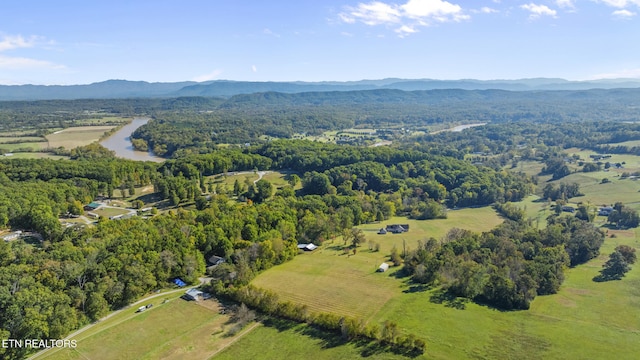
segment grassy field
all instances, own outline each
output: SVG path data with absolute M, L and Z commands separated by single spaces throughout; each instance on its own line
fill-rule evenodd
M 229 318 L 218 313 L 217 303 L 212 300 L 205 301 L 201 304 L 185 301 L 177 297 L 183 292 L 178 292 L 167 297 L 168 301 L 164 303 L 164 296 L 148 301 L 155 306 L 143 313 L 135 313 L 135 308 L 128 309 L 82 333 L 75 337 L 77 344 L 76 349 L 62 349 L 50 352 L 36 359 L 59 360 L 86 359 L 96 360 L 121 359 L 206 359 L 233 339 L 224 336 L 224 327 Z
M 80 146 L 84 146 L 96 141 L 106 132 L 113 128 L 115 126 L 82 126 L 78 127 L 73 127 L 62 130 L 60 130 L 46 136 L 48 142 L 48 146 L 54 148 L 61 147 L 61 146 L 67 149 L 71 149 Z
M 207 183 L 220 184 L 225 185 L 228 190 L 232 192 L 234 183 L 237 179 L 243 186 L 247 180 L 251 183 L 258 180 L 259 178 L 258 174 L 253 172 L 240 172 L 235 175 L 215 175 L 207 177 Z M 284 186 L 288 185 L 287 178 L 288 175 L 296 172 L 284 171 L 268 171 L 262 178 L 272 183 L 274 191 Z M 299 183 L 294 188 L 295 190 L 299 189 L 303 186 Z
M 23 143 L 24 142 L 36 142 L 43 141 L 45 140 L 41 137 L 32 136 L 20 137 L 8 137 L 0 136 L 0 144 L 4 144 L 8 143 L 19 142 Z
M 441 299 L 435 290 L 412 292 L 393 298 L 376 316 L 376 320 L 395 319 L 406 330 L 420 334 L 428 339 L 427 357 L 433 359 L 584 359 L 635 358 L 640 324 L 640 303 L 639 299 L 640 269 L 635 268 L 621 281 L 599 283 L 592 281 L 615 245 L 623 243 L 636 247 L 640 245 L 634 232 L 619 232 L 616 239 L 608 238 L 602 249 L 603 254 L 597 259 L 567 271 L 567 277 L 558 294 L 537 297 L 528 311 L 500 311 L 470 302 L 464 303 L 463 309 L 456 303 Z
M 100 208 L 92 211 L 90 211 L 101 216 L 108 218 L 112 216 L 114 216 L 128 214 L 130 210 L 111 208 Z
M 476 231 L 485 231 L 494 227 L 502 221 L 490 207 L 450 211 L 448 219 L 425 221 L 409 220 L 405 218 L 394 218 L 384 223 L 401 223 L 410 225 L 409 233 L 380 235 L 375 233 L 384 224 L 369 224 L 361 226 L 366 235 L 367 241 L 371 240 L 380 244 L 380 251 L 376 252 L 368 250 L 368 243 L 363 244 L 355 255 L 346 255 L 342 250 L 343 242 L 339 239 L 327 242 L 319 249 L 311 253 L 302 254 L 291 261 L 273 268 L 259 275 L 252 283 L 257 286 L 273 290 L 283 299 L 305 304 L 312 310 L 366 318 L 371 318 L 389 301 L 400 293 L 405 284 L 394 277 L 395 267 L 386 273 L 375 272 L 380 264 L 387 259 L 391 249 L 394 245 L 402 252 L 404 242 L 408 248 L 416 247 L 418 240 L 425 240 L 432 236 L 439 239 L 452 227 L 458 227 Z
M 604 170 L 588 173 L 577 171 L 559 180 L 551 181 L 549 175 L 539 177 L 537 194 L 542 196 L 542 188 L 548 183 L 554 184 L 563 183 L 579 183 L 581 192 L 586 195 L 569 199 L 569 203 L 575 205 L 581 202 L 595 206 L 610 205 L 616 202 L 621 202 L 635 209 L 640 211 L 640 181 L 629 178 L 622 178 L 621 175 L 626 172 L 631 174 L 640 171 L 640 156 L 623 154 L 618 155 L 614 154 L 611 158 L 606 160 L 613 164 L 618 163 L 624 163 L 623 168 L 619 169 L 611 168 L 606 171 Z M 538 175 L 544 165 L 538 162 L 524 161 L 519 163 L 515 170 L 524 172 L 529 175 Z M 573 148 L 565 150 L 570 155 L 578 154 L 583 161 L 590 161 L 589 155 L 596 154 L 592 151 Z M 601 183 L 604 178 L 608 179 L 609 183 Z M 577 165 L 572 167 L 577 169 Z
M 0 148 L 6 151 L 13 152 L 19 149 L 31 149 L 31 151 L 37 151 L 41 150 L 46 149 L 48 145 L 46 141 L 39 141 L 35 142 L 31 142 L 11 143 L 4 143 L 0 144 Z
M 4 158 L 8 158 L 6 159 L 12 158 L 37 159 L 46 158 L 55 160 L 64 159 L 68 159 L 68 157 L 67 156 L 63 156 L 55 155 L 50 153 L 34 152 L 26 152 L 22 153 L 14 153 L 10 156 L 0 156 L 0 160 Z
M 256 360 L 289 359 L 310 359 L 319 360 L 350 359 L 366 358 L 372 360 L 381 360 L 406 359 L 405 357 L 386 352 L 382 352 L 367 346 L 361 346 L 351 343 L 345 344 L 338 336 L 322 332 L 304 324 L 294 324 L 286 322 L 267 322 L 265 326 L 260 326 L 226 350 L 217 355 L 214 359 L 229 360 L 249 359 Z

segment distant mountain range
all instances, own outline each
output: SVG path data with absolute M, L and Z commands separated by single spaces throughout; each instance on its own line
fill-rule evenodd
M 128 98 L 149 98 L 195 96 L 212 97 L 230 97 L 235 95 L 268 92 L 289 93 L 394 89 L 407 91 L 444 89 L 487 90 L 491 89 L 517 91 L 574 90 L 627 88 L 640 88 L 640 79 L 609 79 L 586 81 L 571 81 L 554 78 L 542 78 L 511 80 L 481 80 L 465 79 L 461 80 L 401 79 L 389 79 L 342 82 L 254 82 L 221 80 L 204 82 L 151 83 L 142 81 L 112 80 L 85 85 L 0 85 L 0 101 L 15 100 L 32 100 Z

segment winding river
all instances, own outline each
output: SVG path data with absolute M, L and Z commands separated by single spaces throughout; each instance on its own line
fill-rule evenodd
M 162 162 L 166 159 L 156 156 L 150 151 L 148 152 L 138 151 L 133 148 L 130 137 L 133 132 L 141 126 L 146 124 L 151 119 L 147 118 L 134 118 L 131 123 L 123 127 L 115 133 L 99 143 L 106 148 L 115 152 L 117 157 L 133 160 L 142 161 Z

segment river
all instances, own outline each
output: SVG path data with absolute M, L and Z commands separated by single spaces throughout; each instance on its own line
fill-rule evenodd
M 138 151 L 133 148 L 130 137 L 135 130 L 141 126 L 146 124 L 150 119 L 148 118 L 134 118 L 131 123 L 123 127 L 115 133 L 106 139 L 100 142 L 101 145 L 110 150 L 114 151 L 117 157 L 133 160 L 142 161 L 162 162 L 166 159 L 156 156 L 150 151 L 148 152 Z

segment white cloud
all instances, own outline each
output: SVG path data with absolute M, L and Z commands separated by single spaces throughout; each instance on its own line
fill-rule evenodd
M 252 65 L 252 66 L 251 68 L 254 73 L 257 73 L 258 71 L 258 70 L 256 66 L 257 65 Z
M 439 0 L 410 0 L 405 4 L 400 6 L 404 15 L 410 18 L 420 19 L 429 18 L 444 18 L 451 17 L 452 20 L 456 20 L 460 17 L 466 17 L 462 13 L 462 8 L 458 5 L 452 4 L 448 2 Z
M 375 1 L 367 4 L 359 3 L 357 7 L 348 7 L 346 13 L 339 14 L 340 18 L 345 22 L 350 23 L 354 23 L 358 21 L 362 22 L 368 25 L 378 25 L 388 23 L 397 23 L 400 19 L 400 13 L 396 5 L 389 5 L 385 3 Z
M 558 7 L 563 8 L 575 8 L 575 0 L 556 0 L 555 2 Z
M 412 33 L 418 32 L 418 27 L 431 25 L 435 23 L 453 22 L 457 22 L 469 19 L 469 16 L 465 14 L 460 6 L 446 1 L 438 0 L 408 0 L 405 4 L 388 3 L 377 1 L 366 3 L 360 3 L 354 7 L 349 6 L 344 8 L 346 10 L 338 15 L 341 21 L 350 24 L 359 22 L 370 26 L 383 25 L 394 27 L 394 31 L 401 36 L 405 36 Z
M 404 25 L 394 31 L 401 37 L 404 37 L 408 35 L 416 32 L 417 30 L 413 27 L 405 25 Z
M 633 5 L 640 6 L 640 0 L 597 0 L 597 1 L 613 7 L 620 8 L 624 8 L 628 6 Z
M 627 19 L 633 17 L 637 15 L 636 13 L 625 9 L 621 9 L 623 10 L 617 10 L 612 12 L 612 15 L 617 17 Z
M 212 71 L 212 72 L 198 76 L 194 77 L 191 81 L 201 82 L 213 80 L 219 77 L 223 72 L 221 69 L 216 69 Z
M 0 42 L 0 51 L 12 50 L 12 49 L 33 47 L 37 39 L 36 37 L 31 37 L 28 39 L 23 38 L 21 35 L 5 35 Z
M 482 7 L 481 9 L 476 12 L 478 12 L 486 14 L 495 13 L 499 12 L 498 10 L 488 7 Z
M 0 56 L 0 69 L 10 69 L 14 70 L 21 69 L 32 69 L 36 68 L 47 69 L 65 69 L 65 66 L 52 63 L 48 61 L 27 58 L 21 57 L 14 57 Z
M 556 17 L 556 10 L 551 9 L 545 5 L 540 5 L 532 3 L 528 3 L 530 4 L 520 5 L 521 8 L 530 12 L 530 19 L 534 19 L 538 18 L 542 16 L 547 16 Z
M 9 69 L 13 70 L 26 69 L 65 69 L 65 66 L 42 60 L 23 57 L 17 57 L 0 55 L 0 69 Z M 27 39 L 20 35 L 3 35 L 0 41 L 0 52 L 1 52 L 24 48 L 31 48 L 42 42 L 46 45 L 52 44 L 52 42 L 43 42 L 41 38 L 36 36 L 32 36 Z

